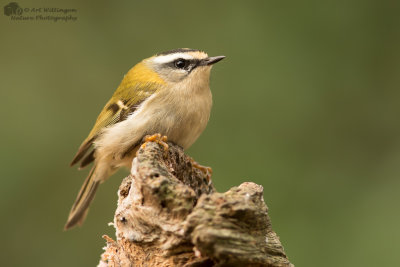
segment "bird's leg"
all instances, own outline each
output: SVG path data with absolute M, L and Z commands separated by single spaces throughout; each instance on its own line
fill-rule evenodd
M 164 150 L 164 152 L 167 152 L 169 148 L 168 144 L 166 143 L 167 141 L 167 137 L 165 136 L 163 136 L 159 133 L 152 135 L 146 135 L 144 138 L 144 142 L 141 146 L 141 147 L 143 150 L 146 146 L 148 142 L 155 142 L 163 146 Z
M 211 167 L 209 167 L 201 165 L 192 158 L 190 158 L 191 162 L 193 167 L 199 170 L 205 174 L 208 182 L 209 184 L 211 183 L 211 179 L 212 173 L 213 172 Z

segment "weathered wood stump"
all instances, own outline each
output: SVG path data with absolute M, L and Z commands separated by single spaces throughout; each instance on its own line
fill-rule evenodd
M 244 183 L 224 193 L 218 193 L 205 173 L 192 166 L 193 161 L 179 147 L 169 143 L 169 149 L 166 153 L 161 145 L 150 141 L 145 148 L 139 150 L 132 166 L 131 174 L 123 180 L 118 192 L 119 198 L 114 220 L 116 231 L 116 241 L 105 235 L 107 245 L 98 266 L 183 266 L 187 267 L 216 266 L 292 266 L 287 257 L 276 233 L 272 230 L 267 207 L 263 199 L 263 187 L 250 182 Z

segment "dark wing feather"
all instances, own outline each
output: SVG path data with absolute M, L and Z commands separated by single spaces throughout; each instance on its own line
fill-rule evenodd
M 95 160 L 94 155 L 95 149 L 93 149 L 89 154 L 84 157 L 80 164 L 79 169 L 81 169 L 85 167 L 89 164 Z
M 113 125 L 126 119 L 128 115 L 133 113 L 141 103 L 155 92 L 158 85 L 153 83 L 140 84 L 134 87 L 128 82 L 124 82 L 125 78 L 113 96 L 103 109 L 99 115 L 93 128 L 86 139 L 83 142 L 79 148 L 70 165 L 72 166 L 78 162 L 83 158 L 80 168 L 82 168 L 91 163 L 95 158 L 95 150 L 91 151 L 84 159 L 85 155 L 91 147 L 93 143 L 104 128 Z

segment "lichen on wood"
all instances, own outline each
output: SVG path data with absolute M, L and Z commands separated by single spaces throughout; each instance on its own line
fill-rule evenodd
M 218 193 L 206 174 L 193 166 L 193 160 L 179 147 L 170 143 L 167 154 L 160 145 L 154 142 L 150 142 L 138 151 L 137 156 L 133 161 L 131 174 L 123 180 L 118 192 L 119 198 L 114 220 L 116 231 L 116 241 L 105 235 L 107 244 L 98 266 L 182 266 L 186 267 L 237 266 L 292 266 L 287 257 L 276 233 L 272 230 L 267 207 L 263 199 L 263 188 L 253 183 L 244 183 L 224 193 Z

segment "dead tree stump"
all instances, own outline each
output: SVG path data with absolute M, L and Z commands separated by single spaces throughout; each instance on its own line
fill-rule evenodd
M 119 198 L 114 220 L 117 241 L 105 235 L 107 245 L 98 266 L 162 266 L 206 267 L 217 266 L 293 266 L 289 261 L 276 234 L 272 229 L 267 207 L 263 199 L 263 187 L 250 182 L 244 183 L 224 193 L 218 193 L 205 174 L 193 166 L 191 158 L 184 154 L 183 150 L 177 146 L 169 143 L 169 149 L 166 153 L 161 145 L 150 141 L 144 149 L 139 150 L 132 166 L 131 174 L 123 180 L 118 192 Z

